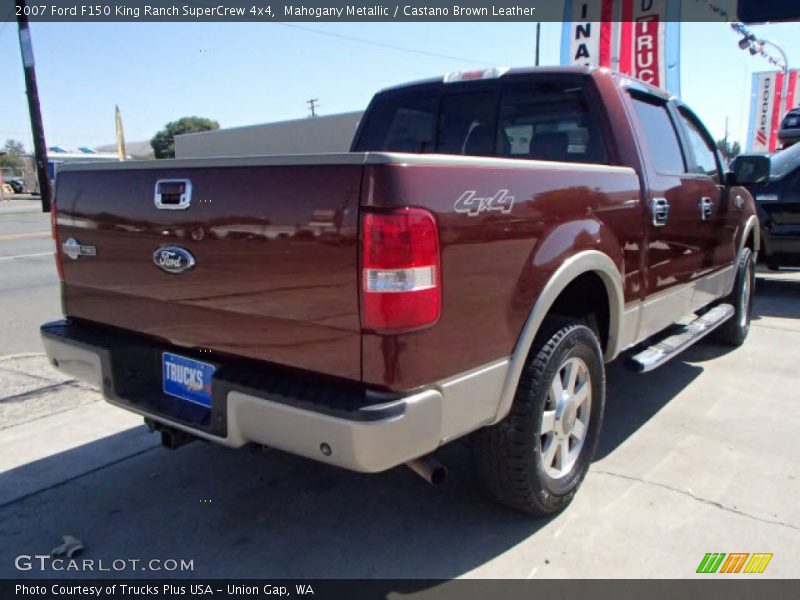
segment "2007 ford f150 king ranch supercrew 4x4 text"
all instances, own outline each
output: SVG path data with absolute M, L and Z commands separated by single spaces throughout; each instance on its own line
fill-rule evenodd
M 479 479 L 497 501 L 532 514 L 550 514 L 569 503 L 588 469 L 598 441 L 605 401 L 605 364 L 621 355 L 640 372 L 655 368 L 712 330 L 723 343 L 742 344 L 748 332 L 759 230 L 752 196 L 741 186 L 766 177 L 761 156 L 738 160 L 735 173 L 726 173 L 711 137 L 690 109 L 662 91 L 604 69 L 569 67 L 465 72 L 382 91 L 370 102 L 349 153 L 150 161 L 65 166 L 59 174 L 53 219 L 65 319 L 41 326 L 46 353 L 55 367 L 98 386 L 108 402 L 139 414 L 172 448 L 197 437 L 234 447 L 257 443 L 360 472 L 378 472 L 406 463 L 431 480 L 443 474 L 429 455 L 442 445 L 468 434 Z

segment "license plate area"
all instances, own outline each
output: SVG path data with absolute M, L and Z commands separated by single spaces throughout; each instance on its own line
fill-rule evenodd
M 184 401 L 210 409 L 212 404 L 212 382 L 217 366 L 169 352 L 163 352 L 161 361 L 162 381 L 162 390 L 166 394 Z

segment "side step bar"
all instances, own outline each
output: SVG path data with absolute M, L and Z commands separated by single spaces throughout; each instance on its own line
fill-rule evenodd
M 734 307 L 729 304 L 720 304 L 685 326 L 680 330 L 660 340 L 648 347 L 629 357 L 627 362 L 628 366 L 638 372 L 648 372 L 662 365 L 686 349 L 721 325 L 735 314 Z

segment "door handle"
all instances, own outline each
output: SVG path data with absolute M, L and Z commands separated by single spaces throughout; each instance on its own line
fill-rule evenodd
M 713 212 L 713 200 L 709 197 L 701 197 L 699 207 L 700 205 L 701 220 L 706 221 L 710 220 L 712 216 Z
M 651 204 L 652 218 L 652 222 L 655 227 L 662 227 L 666 225 L 669 217 L 669 212 L 670 208 L 668 200 L 665 198 L 653 198 Z

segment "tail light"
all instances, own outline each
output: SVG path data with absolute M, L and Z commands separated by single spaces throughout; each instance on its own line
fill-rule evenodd
M 393 333 L 416 330 L 433 325 L 439 318 L 441 309 L 440 251 L 437 224 L 430 212 L 420 209 L 405 208 L 379 213 L 365 212 L 362 218 L 362 296 L 361 311 L 363 328 L 380 333 Z
M 55 200 L 53 199 L 50 205 L 51 229 L 51 234 L 55 244 L 55 251 L 54 255 L 58 274 L 60 280 L 64 281 L 63 266 L 63 257 L 57 227 L 57 206 Z

